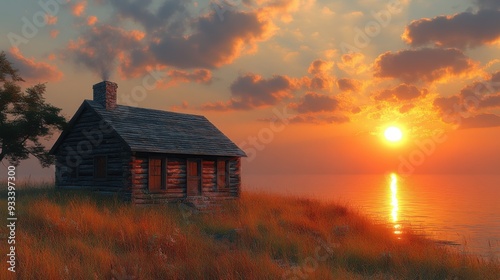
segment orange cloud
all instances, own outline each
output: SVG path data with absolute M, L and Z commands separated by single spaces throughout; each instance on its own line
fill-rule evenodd
M 440 114 L 443 122 L 459 124 L 461 128 L 486 127 L 499 125 L 498 121 L 500 117 L 496 115 L 493 110 L 500 107 L 500 70 L 483 81 L 477 81 L 464 87 L 458 94 L 447 97 L 439 97 L 434 100 L 434 105 Z
M 327 95 L 319 94 L 313 92 L 309 92 L 304 95 L 299 103 L 294 103 L 290 104 L 290 108 L 295 109 L 299 113 L 327 112 L 331 112 L 337 109 L 339 105 L 339 101 L 335 97 Z
M 361 90 L 362 84 L 361 82 L 354 79 L 346 78 L 342 78 L 338 80 L 337 81 L 337 85 L 341 92 L 358 92 Z
M 171 70 L 166 73 L 165 79 L 158 81 L 157 86 L 160 88 L 167 88 L 176 85 L 180 83 L 186 83 L 190 82 L 202 84 L 210 84 L 212 81 L 212 75 L 210 71 L 205 69 L 197 69 L 192 72 L 183 71 L 179 70 Z
M 379 92 L 374 95 L 374 99 L 378 101 L 386 101 L 397 102 L 416 99 L 422 97 L 426 96 L 428 92 L 426 89 L 419 90 L 416 86 L 406 84 L 402 84 L 392 89 L 386 89 Z
M 57 38 L 58 34 L 59 36 L 60 31 L 55 29 L 52 29 L 50 32 L 51 39 L 52 38 Z
M 56 66 L 43 62 L 37 62 L 34 58 L 30 58 L 24 57 L 18 48 L 12 48 L 7 55 L 10 62 L 11 61 L 14 67 L 19 70 L 20 76 L 26 80 L 30 82 L 37 82 L 56 81 L 61 79 L 63 75 L 61 71 L 58 70 Z
M 71 11 L 74 16 L 79 17 L 83 16 L 84 13 L 87 5 L 87 2 L 85 1 L 81 1 L 76 3 L 71 6 Z
M 45 16 L 45 20 L 47 25 L 54 25 L 56 24 L 58 20 L 57 16 L 53 16 L 53 15 L 46 14 Z
M 98 18 L 95 16 L 91 16 L 87 17 L 87 25 L 91 26 L 96 24 L 98 22 Z

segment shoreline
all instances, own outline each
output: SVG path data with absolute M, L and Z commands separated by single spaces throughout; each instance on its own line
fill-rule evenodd
M 36 275 L 59 278 L 64 275 L 78 279 L 97 275 L 101 278 L 113 278 L 120 271 L 142 279 L 153 279 L 159 276 L 171 279 L 207 278 L 242 279 L 237 275 L 246 275 L 245 279 L 301 279 L 306 276 L 312 279 L 336 279 L 340 278 L 359 279 L 383 279 L 387 277 L 427 279 L 446 279 L 456 277 L 471 279 L 500 279 L 500 260 L 487 260 L 474 256 L 462 255 L 404 228 L 399 239 L 393 237 L 390 227 L 377 224 L 361 212 L 341 204 L 327 204 L 319 201 L 258 193 L 244 192 L 239 200 L 229 202 L 216 211 L 204 213 L 181 204 L 171 204 L 148 207 L 135 207 L 112 198 L 78 191 L 61 191 L 44 188 L 19 189 L 18 212 L 19 222 L 17 233 L 19 265 L 16 267 L 19 279 L 29 279 Z M 0 278 L 10 277 L 6 270 L 0 273 Z

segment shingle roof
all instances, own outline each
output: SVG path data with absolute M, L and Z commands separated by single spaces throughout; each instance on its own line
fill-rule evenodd
M 194 155 L 237 156 L 247 156 L 243 151 L 209 121 L 204 116 L 172 112 L 119 105 L 113 110 L 107 110 L 97 102 L 89 100 L 85 100 L 83 105 L 86 103 L 102 117 L 120 136 L 126 143 L 132 151 L 141 152 L 151 152 Z

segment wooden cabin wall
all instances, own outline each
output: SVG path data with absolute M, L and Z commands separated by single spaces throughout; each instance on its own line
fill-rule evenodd
M 64 143 L 60 146 L 56 152 L 56 186 L 60 188 L 85 189 L 107 193 L 126 193 L 130 178 L 129 164 L 131 153 L 123 143 L 112 132 L 99 130 L 99 127 L 101 119 L 93 112 L 86 108 L 65 139 Z M 94 155 L 103 155 L 107 156 L 107 175 L 106 179 L 94 179 Z M 80 164 L 76 167 L 68 163 L 68 157 L 72 163 L 76 158 L 80 159 Z M 102 140 L 100 141 L 97 131 L 101 132 Z
M 148 186 L 148 177 L 149 157 L 152 156 L 158 157 L 158 154 L 141 154 L 132 157 L 132 201 L 137 204 L 154 204 L 165 203 L 168 201 L 174 201 L 191 200 L 186 194 L 187 186 L 187 158 L 185 157 L 162 155 L 161 157 L 166 158 L 167 177 L 165 190 L 149 191 Z M 201 159 L 201 185 L 202 191 L 201 196 L 211 200 L 230 199 L 239 197 L 241 181 L 240 174 L 240 158 L 232 158 L 228 160 L 229 180 L 228 178 L 229 185 L 223 188 L 217 188 L 216 161 L 216 157 L 206 157 Z
M 166 190 L 150 192 L 148 188 L 149 154 L 132 156 L 132 201 L 137 204 L 155 204 L 164 203 L 168 201 L 181 200 L 186 197 L 186 160 L 181 158 L 167 157 L 166 163 L 167 173 Z
M 216 191 L 217 178 L 216 177 L 216 161 L 214 160 L 202 160 L 202 194 L 204 194 Z
M 229 185 L 231 196 L 238 197 L 240 196 L 241 192 L 241 158 L 234 158 L 230 160 L 229 161 Z

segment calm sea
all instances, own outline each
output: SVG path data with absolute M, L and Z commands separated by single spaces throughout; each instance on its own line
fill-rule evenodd
M 410 226 L 415 229 L 424 231 L 434 239 L 456 244 L 451 246 L 465 253 L 479 254 L 485 257 L 500 258 L 500 176 L 490 175 L 464 176 L 448 175 L 413 175 L 406 177 L 402 177 L 395 174 L 385 175 L 294 175 L 290 176 L 280 175 L 258 176 L 248 175 L 244 176 L 245 190 L 252 190 L 306 197 L 327 201 L 346 203 L 351 207 L 355 207 L 381 221 L 392 224 L 396 231 L 402 226 Z

